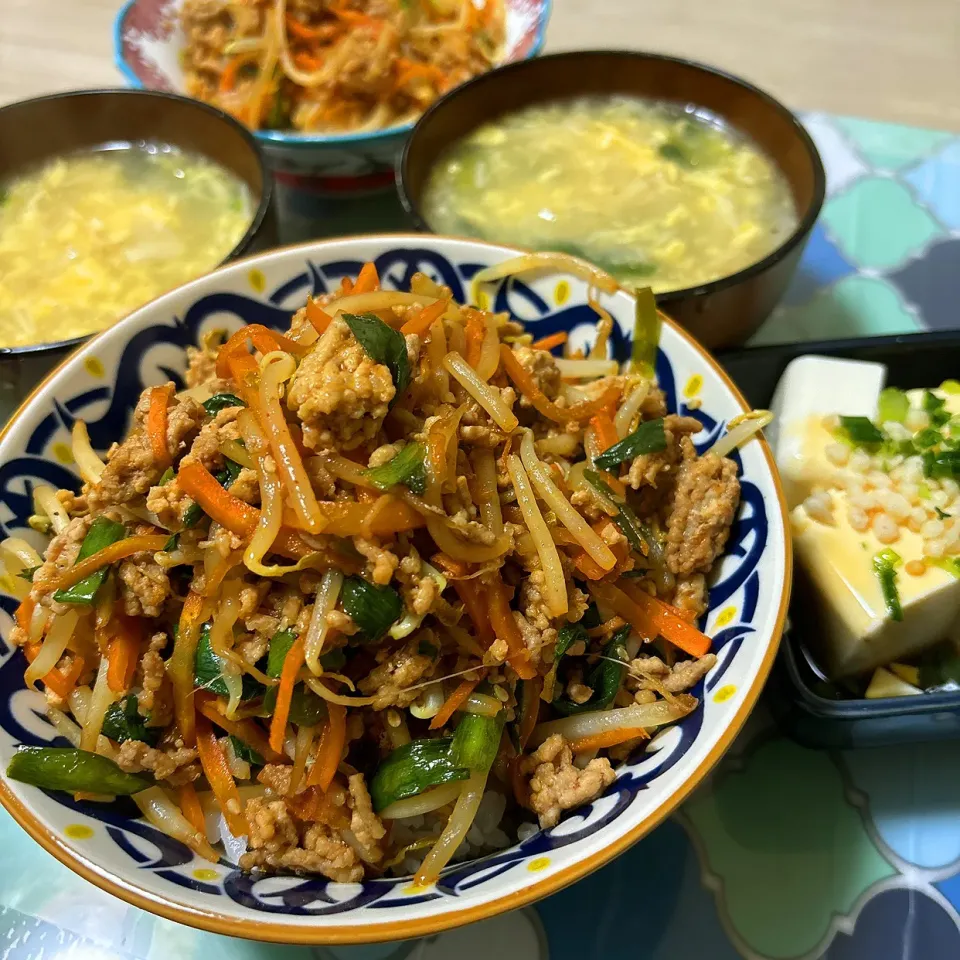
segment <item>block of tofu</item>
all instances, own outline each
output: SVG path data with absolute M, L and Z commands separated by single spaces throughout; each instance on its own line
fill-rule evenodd
M 820 423 L 828 414 L 874 417 L 886 374 L 886 367 L 881 364 L 809 355 L 797 358 L 788 365 L 778 383 L 771 404 L 775 419 L 766 432 L 782 477 L 788 506 L 794 507 L 806 497 L 814 486 L 825 486 L 824 470 L 831 474 L 836 470 L 825 459 L 824 450 L 833 439 Z
M 900 566 L 896 580 L 904 619 L 894 622 L 887 613 L 879 582 L 873 568 L 873 557 L 885 547 L 869 531 L 862 533 L 852 529 L 847 519 L 846 493 L 833 492 L 833 525 L 812 520 L 801 505 L 790 513 L 796 559 L 816 609 L 818 629 L 808 639 L 826 671 L 833 679 L 860 673 L 916 653 L 938 641 L 960 635 L 960 580 L 944 570 L 929 564 L 921 576 L 910 575 Z M 891 546 L 905 562 L 923 557 L 922 537 L 902 528 L 899 540 Z

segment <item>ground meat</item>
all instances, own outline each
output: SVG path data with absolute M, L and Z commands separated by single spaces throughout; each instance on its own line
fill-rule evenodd
M 350 777 L 348 782 L 350 797 L 351 816 L 350 829 L 360 849 L 360 854 L 363 860 L 369 863 L 378 863 L 383 860 L 384 854 L 380 842 L 386 834 L 386 830 L 380 819 L 373 811 L 371 799 L 362 773 Z
M 256 633 L 250 633 L 243 636 L 235 645 L 234 649 L 247 663 L 255 664 L 267 653 L 269 646 L 269 638 L 272 634 L 265 635 Z
M 240 472 L 229 488 L 230 494 L 248 504 L 259 505 L 261 498 L 260 484 L 256 470 L 244 467 Z
M 366 573 L 368 578 L 376 584 L 383 585 L 389 583 L 399 564 L 397 556 L 374 540 L 369 540 L 359 536 L 353 538 L 354 545 L 358 552 L 368 560 Z
M 557 631 L 552 627 L 548 626 L 542 629 L 534 625 L 521 613 L 514 611 L 514 616 L 532 663 L 539 663 L 542 656 L 542 649 L 555 643 L 557 639 Z
M 158 631 L 151 638 L 139 666 L 141 688 L 137 695 L 139 714 L 144 717 L 150 717 L 153 725 L 164 726 L 169 721 L 171 713 L 169 699 L 164 697 L 161 692 L 166 678 L 164 663 L 161 655 L 168 642 L 167 634 Z
M 668 567 L 677 575 L 709 571 L 714 561 L 723 550 L 738 506 L 740 490 L 736 466 L 733 461 L 709 453 L 701 457 L 688 456 L 678 468 L 675 493 L 667 515 L 667 539 L 666 552 Z M 687 455 L 692 451 L 692 445 L 687 438 Z
M 292 816 L 283 800 L 257 797 L 246 803 L 246 817 L 249 825 L 248 852 L 240 860 L 241 869 L 246 871 L 257 870 L 288 871 L 321 874 L 336 882 L 356 882 L 362 879 L 364 872 L 362 863 L 352 847 L 333 833 L 330 827 L 323 823 L 304 824 Z
M 678 661 L 671 669 L 659 657 L 653 656 L 636 658 L 630 664 L 630 673 L 652 678 L 656 682 L 652 683 L 639 678 L 638 690 L 658 690 L 662 687 L 669 693 L 680 693 L 691 689 L 717 662 L 716 655 L 709 653 L 695 660 Z
M 575 808 L 596 798 L 616 777 L 607 758 L 592 759 L 583 770 L 574 765 L 572 752 L 568 743 L 560 734 L 553 734 L 531 756 L 524 758 L 521 764 L 521 773 L 529 775 L 530 807 L 538 815 L 541 828 L 554 827 L 558 822 L 562 811 Z
M 108 452 L 107 463 L 99 481 L 87 491 L 88 507 L 95 513 L 106 506 L 128 502 L 146 494 L 156 483 L 168 465 L 156 459 L 144 426 L 149 406 L 150 391 L 146 390 L 141 397 L 135 409 L 133 430 L 122 444 L 116 445 Z M 167 409 L 167 448 L 170 459 L 176 459 L 187 448 L 206 416 L 204 408 L 191 398 L 178 399 L 174 397 Z
M 435 665 L 434 659 L 418 652 L 419 641 L 414 638 L 401 647 L 392 651 L 381 649 L 377 654 L 378 666 L 366 677 L 359 682 L 361 692 L 368 695 L 376 695 L 377 699 L 372 706 L 374 710 L 382 710 L 389 706 L 407 706 L 420 694 L 419 690 L 407 692 L 407 688 L 432 675 Z
M 192 499 L 182 491 L 178 484 L 177 479 L 173 478 L 163 485 L 152 486 L 147 495 L 146 503 L 147 509 L 154 513 L 162 525 L 168 530 L 176 532 L 183 530 L 183 517 L 187 510 L 193 503 Z
M 464 445 L 494 449 L 501 445 L 506 439 L 506 435 L 492 420 L 487 413 L 477 402 L 470 400 L 458 425 L 458 434 Z M 512 387 L 498 388 L 491 384 L 492 389 L 499 392 L 502 400 L 511 410 L 516 400 L 516 393 Z
M 62 532 L 53 538 L 44 554 L 44 561 L 34 575 L 32 592 L 35 597 L 42 598 L 45 603 L 52 602 L 47 584 L 69 567 L 75 563 L 81 544 L 92 522 L 93 516 L 73 518 Z
M 145 554 L 133 559 L 124 560 L 120 563 L 118 575 L 121 587 L 121 597 L 126 615 L 133 617 L 143 616 L 155 618 L 160 616 L 166 599 L 172 595 L 172 589 L 167 572 L 154 561 L 152 555 Z
M 703 574 L 693 574 L 688 576 L 677 578 L 674 596 L 672 600 L 672 604 L 695 620 L 699 619 L 708 608 L 708 598 L 705 578 Z
M 671 415 L 664 418 L 664 431 L 667 443 L 666 447 L 663 451 L 639 456 L 632 461 L 627 476 L 628 483 L 634 490 L 644 486 L 658 486 L 662 484 L 666 475 L 672 477 L 678 464 L 682 460 L 681 437 L 698 433 L 702 428 L 702 424 L 694 418 Z
M 548 398 L 553 399 L 557 396 L 561 383 L 561 375 L 554 358 L 549 351 L 537 349 L 528 346 L 514 345 L 513 350 L 514 355 L 523 367 L 528 371 L 539 388 Z M 532 406 L 530 400 L 521 395 L 520 407 L 527 407 Z
M 375 437 L 396 393 L 389 368 L 373 361 L 353 335 L 345 321 L 337 317 L 332 323 L 300 365 L 289 388 L 287 402 L 290 409 L 295 412 L 304 425 L 304 442 L 307 447 L 318 450 L 331 449 L 350 450 Z
M 116 761 L 119 767 L 129 773 L 151 772 L 157 780 L 167 780 L 178 783 L 189 782 L 198 778 L 201 772 L 197 759 L 197 750 L 185 747 L 181 741 L 169 747 L 156 749 L 141 741 L 127 740 L 120 747 Z
M 188 346 L 186 352 L 188 366 L 184 376 L 187 387 L 195 387 L 217 378 L 216 363 L 217 357 L 216 353 L 200 348 Z

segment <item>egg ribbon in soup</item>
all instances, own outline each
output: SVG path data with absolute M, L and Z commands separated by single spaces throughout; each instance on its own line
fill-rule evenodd
M 767 255 L 790 235 L 798 223 L 791 191 L 781 172 L 753 142 L 675 105 L 627 97 L 589 97 L 532 106 L 481 127 L 445 151 L 432 171 L 424 195 L 424 215 L 433 230 L 535 248 L 578 254 L 609 270 L 625 284 L 651 286 L 657 293 L 694 286 L 737 272 Z
M 96 332 L 156 296 L 206 272 L 221 263 L 245 234 L 252 217 L 252 202 L 247 185 L 230 172 L 205 157 L 157 144 L 113 144 L 52 160 L 2 185 L 0 202 L 0 347 L 16 347 L 59 341 Z

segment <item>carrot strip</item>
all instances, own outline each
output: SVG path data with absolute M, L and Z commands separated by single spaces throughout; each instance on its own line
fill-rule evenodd
M 271 721 L 269 742 L 272 749 L 278 753 L 282 752 L 286 736 L 286 731 L 293 691 L 299 671 L 304 663 L 304 642 L 302 634 L 296 640 L 290 649 L 284 661 L 279 685 L 274 713 Z
M 56 695 L 65 701 L 70 696 L 85 668 L 86 664 L 82 656 L 76 654 L 69 669 L 65 672 L 55 667 L 41 678 L 41 682 Z M 28 662 L 33 662 L 41 650 L 42 644 L 38 642 L 25 645 L 23 650 Z
M 317 71 L 323 66 L 324 62 L 323 58 L 315 56 L 305 52 L 299 52 L 294 57 L 295 64 L 299 67 L 307 71 Z
M 164 468 L 170 465 L 171 459 L 167 446 L 167 430 L 168 414 L 167 410 L 170 394 L 169 388 L 164 386 L 151 388 L 149 399 L 149 405 L 146 420 L 146 431 L 150 442 L 151 450 L 154 460 Z
M 208 610 L 208 602 L 198 594 L 191 591 L 182 608 L 174 649 L 166 669 L 173 688 L 174 710 L 178 729 L 186 746 L 193 746 L 195 742 L 195 713 L 193 701 L 193 690 L 196 652 L 202 624 Z
M 590 580 L 600 580 L 609 572 L 602 569 L 585 550 L 581 550 L 574 559 L 574 563 L 578 571 Z
M 206 824 L 203 810 L 193 783 L 188 782 L 181 785 L 178 789 L 178 801 L 182 812 L 195 831 L 206 837 Z
M 539 388 L 529 372 L 525 369 L 507 344 L 501 344 L 501 360 L 508 375 L 520 391 L 542 415 L 555 422 L 561 423 L 586 420 L 615 403 L 620 395 L 620 386 L 612 385 L 598 398 L 573 405 L 569 407 L 560 407 L 548 398 Z
M 119 627 L 108 647 L 108 665 L 107 682 L 110 689 L 116 693 L 124 693 L 129 690 L 133 682 L 138 660 L 142 636 L 141 619 L 115 614 L 113 620 Z
M 197 709 L 205 716 L 224 731 L 240 740 L 261 755 L 266 760 L 273 763 L 284 763 L 288 760 L 285 755 L 272 749 L 267 737 L 258 724 L 250 719 L 228 719 L 218 708 L 218 700 L 210 694 L 197 693 L 196 698 Z
M 594 415 L 590 420 L 590 424 L 593 429 L 601 451 L 606 450 L 619 442 L 619 436 L 610 413 L 605 410 Z
M 297 355 L 303 354 L 306 348 L 295 341 L 272 331 L 260 324 L 251 324 L 243 327 L 231 336 L 221 348 L 217 356 L 216 371 L 219 378 L 229 378 L 234 372 L 231 368 L 231 360 L 239 360 L 244 367 L 256 370 L 256 365 L 250 356 L 248 344 L 252 344 L 262 355 L 275 350 L 281 350 Z M 245 355 L 248 361 L 242 360 Z
M 54 579 L 43 584 L 46 590 L 52 591 L 69 588 L 100 568 L 139 553 L 161 551 L 169 539 L 169 533 L 160 535 L 146 535 L 127 538 L 114 543 L 62 572 Z
M 379 498 L 375 505 L 380 505 L 382 500 L 388 500 L 388 504 L 380 506 L 377 515 L 370 517 L 371 505 L 345 501 L 320 501 L 319 506 L 327 521 L 323 531 L 324 535 L 343 537 L 358 536 L 386 536 L 419 528 L 425 525 L 423 517 L 415 510 L 403 501 L 389 496 Z
M 308 320 L 320 335 L 324 333 L 332 321 L 332 317 L 325 312 L 312 298 L 308 298 L 306 305 L 306 316 Z
M 531 344 L 532 348 L 543 350 L 551 350 L 566 343 L 568 339 L 568 332 L 561 331 L 556 333 L 546 336 L 535 341 Z
M 406 321 L 399 330 L 404 335 L 415 334 L 422 337 L 430 328 L 436 320 L 443 316 L 449 306 L 449 300 L 438 300 L 422 309 L 417 315 Z
M 286 21 L 287 30 L 297 38 L 303 40 L 330 40 L 343 29 L 332 23 L 322 24 L 316 27 L 311 27 L 288 15 Z
M 619 588 L 607 583 L 591 583 L 590 588 L 597 598 L 608 605 L 635 628 L 644 637 L 652 639 L 659 635 L 691 656 L 699 658 L 709 651 L 712 641 L 682 617 L 676 609 L 640 590 L 631 590 L 630 596 Z
M 432 556 L 432 560 L 435 565 L 441 568 L 444 572 L 452 577 L 461 578 L 467 576 L 470 571 L 470 566 L 467 562 L 452 558 L 442 552 L 438 552 Z
M 538 675 L 530 679 L 524 681 L 520 708 L 521 718 L 517 734 L 521 753 L 525 748 L 539 719 L 541 696 L 543 688 L 543 678 Z
M 637 728 L 627 728 L 612 730 L 575 740 L 570 742 L 571 749 L 574 753 L 597 750 L 612 747 L 637 738 L 649 739 L 649 735 L 643 727 Z
M 346 742 L 346 708 L 340 704 L 327 703 L 328 719 L 323 731 L 317 751 L 314 764 L 308 780 L 308 786 L 315 786 L 325 791 L 329 788 L 337 772 Z
M 441 729 L 464 703 L 479 683 L 482 676 L 482 674 L 475 679 L 466 679 L 460 682 L 443 704 L 438 712 L 431 721 L 428 729 L 435 730 Z
M 15 612 L 14 617 L 16 624 L 23 630 L 29 630 L 30 623 L 37 604 L 36 600 L 31 593 L 20 603 Z
M 373 262 L 366 262 L 362 267 L 352 292 L 354 295 L 377 291 L 380 286 L 380 280 L 375 266 Z
M 202 768 L 220 807 L 231 833 L 238 837 L 247 835 L 248 829 L 238 789 L 221 748 L 215 737 L 210 721 L 203 715 L 195 716 L 196 744 Z
M 247 61 L 248 58 L 244 56 L 238 56 L 228 61 L 221 74 L 219 82 L 219 92 L 223 93 L 228 92 L 233 90 L 236 84 L 237 77 L 240 66 Z
M 471 311 L 468 315 L 466 327 L 466 361 L 471 367 L 476 368 L 481 356 L 483 343 L 486 333 L 486 326 L 482 317 L 477 311 Z
M 498 639 L 502 639 L 508 647 L 508 661 L 519 677 L 525 680 L 531 679 L 536 675 L 536 671 L 530 662 L 523 640 L 509 604 L 506 587 L 497 571 L 487 579 L 487 592 L 489 620 Z
M 484 648 L 489 648 L 495 639 L 489 616 L 488 606 L 483 585 L 478 579 L 454 581 L 452 585 L 459 598 L 463 602 L 468 614 L 473 622 L 479 641 Z

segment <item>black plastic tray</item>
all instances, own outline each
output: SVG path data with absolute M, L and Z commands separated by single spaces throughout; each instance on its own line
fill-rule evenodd
M 799 610 L 793 610 L 793 623 L 786 633 L 765 695 L 768 707 L 788 734 L 805 745 L 821 747 L 874 746 L 960 737 L 960 692 L 874 700 L 858 699 L 836 700 L 821 696 L 816 689 L 816 676 L 805 659 L 803 637 L 817 625 L 805 622 Z M 717 358 L 753 407 L 767 408 L 779 378 L 791 360 L 810 354 L 879 362 L 888 366 L 887 383 L 904 389 L 935 386 L 948 379 L 960 379 L 960 331 L 953 331 L 771 346 L 718 353 Z

